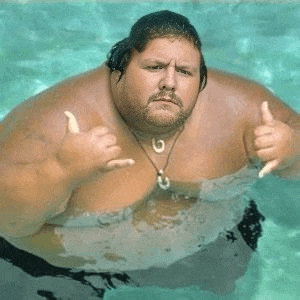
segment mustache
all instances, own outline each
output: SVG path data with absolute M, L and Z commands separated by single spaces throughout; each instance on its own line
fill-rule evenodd
M 183 107 L 182 101 L 180 97 L 178 97 L 175 93 L 171 92 L 163 91 L 161 91 L 157 93 L 150 96 L 148 100 L 148 104 L 154 101 L 156 101 L 160 99 L 165 98 L 172 102 L 173 103 L 177 105 L 181 108 Z

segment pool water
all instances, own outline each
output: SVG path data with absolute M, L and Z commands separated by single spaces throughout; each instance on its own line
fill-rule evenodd
M 113 44 L 127 35 L 132 24 L 142 15 L 161 9 L 167 9 L 186 15 L 199 32 L 203 45 L 203 52 L 208 66 L 231 71 L 257 81 L 272 89 L 277 95 L 296 110 L 300 111 L 300 24 L 300 4 L 256 4 L 237 2 L 229 4 L 202 4 L 195 2 L 154 2 L 130 3 L 69 2 L 50 4 L 0 4 L 0 119 L 13 107 L 28 97 L 37 93 L 63 79 L 97 66 L 105 60 L 107 52 Z M 154 287 L 148 288 L 136 288 L 126 287 L 110 291 L 105 295 L 105 300 L 124 300 L 147 299 L 151 300 L 188 299 L 297 300 L 300 295 L 300 182 L 279 179 L 271 176 L 258 181 L 250 191 L 266 219 L 263 225 L 263 237 L 259 240 L 258 249 L 251 259 L 245 276 L 236 283 L 236 292 L 226 296 L 218 296 L 195 287 L 189 287 L 172 290 Z M 24 285 L 22 293 L 13 287 L 14 274 L 1 270 L 0 299 L 24 299 L 33 300 L 25 293 L 32 288 Z M 52 277 L 48 281 L 60 285 Z M 61 289 L 68 289 L 62 285 Z

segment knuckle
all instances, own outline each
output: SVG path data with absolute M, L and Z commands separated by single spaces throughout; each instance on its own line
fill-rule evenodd
M 114 146 L 113 148 L 115 153 L 118 155 L 121 153 L 121 148 L 118 146 Z
M 257 156 L 262 159 L 263 159 L 264 155 L 264 154 L 262 150 L 258 150 L 257 152 Z
M 112 165 L 112 167 L 115 169 L 123 167 L 122 166 L 121 162 L 115 161 Z
M 257 139 L 255 139 L 254 143 L 256 147 L 260 147 L 261 143 L 261 141 L 258 137 Z
M 262 138 L 257 138 L 257 140 L 256 138 L 254 142 L 255 146 L 259 149 L 260 148 L 262 148 L 268 145 L 270 143 L 266 143 L 268 142 L 264 139 Z
M 117 141 L 117 139 L 115 135 L 113 134 L 108 134 L 107 137 L 109 142 L 113 143 L 114 145 Z
M 121 152 L 121 148 L 118 146 L 115 146 L 111 147 L 106 150 L 106 154 L 110 157 L 114 157 L 118 156 Z
M 91 129 L 91 133 L 94 135 L 103 135 L 109 132 L 109 129 L 107 127 L 103 126 L 96 126 L 98 127 L 93 127 L 95 128 Z
M 116 135 L 110 134 L 106 134 L 108 135 L 105 135 L 100 139 L 99 143 L 103 145 L 104 146 L 111 146 L 115 144 L 116 144 L 117 140 L 118 139 L 114 136 Z
M 270 157 L 270 156 L 267 151 L 263 150 L 258 150 L 257 152 L 257 156 L 264 161 L 268 161 Z
M 116 148 L 114 149 L 109 149 L 101 158 L 102 161 L 104 165 L 104 168 L 114 168 L 118 166 L 119 164 L 120 163 L 114 160 L 118 157 L 118 156 L 121 150 L 120 150 Z
M 107 134 L 109 135 L 104 135 L 101 137 L 97 137 L 95 141 L 96 147 L 100 148 L 105 148 L 112 145 L 116 144 L 116 139 L 113 135 Z
M 257 127 L 254 131 L 255 136 L 259 136 L 260 134 L 260 129 L 258 128 Z
M 260 134 L 262 130 L 262 126 L 259 126 L 255 128 L 254 132 L 257 136 L 258 135 Z

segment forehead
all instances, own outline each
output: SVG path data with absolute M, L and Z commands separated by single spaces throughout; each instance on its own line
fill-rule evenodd
M 196 68 L 200 65 L 200 54 L 198 50 L 191 42 L 186 39 L 182 38 L 157 38 L 148 42 L 146 48 L 141 52 L 134 51 L 133 59 L 136 59 L 141 62 L 146 61 L 157 60 L 161 60 L 164 64 L 169 62 L 174 59 L 177 65 L 185 65 L 190 66 Z

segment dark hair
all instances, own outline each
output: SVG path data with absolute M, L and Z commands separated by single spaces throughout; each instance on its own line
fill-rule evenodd
M 120 71 L 122 76 L 130 61 L 133 49 L 135 49 L 139 52 L 142 52 L 145 48 L 148 42 L 156 38 L 165 37 L 184 38 L 191 42 L 198 49 L 201 56 L 200 69 L 200 91 L 203 90 L 207 82 L 207 70 L 201 50 L 202 45 L 198 34 L 194 26 L 190 24 L 189 20 L 185 17 L 179 14 L 165 10 L 152 13 L 144 16 L 137 21 L 132 27 L 129 36 L 115 44 L 111 49 L 107 56 L 107 64 L 111 71 L 117 70 Z

